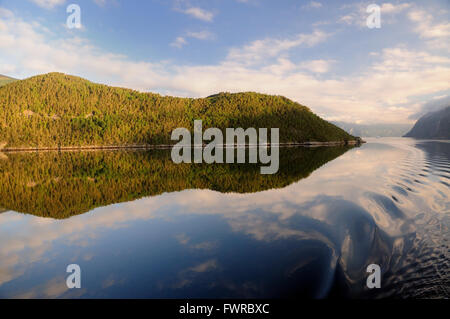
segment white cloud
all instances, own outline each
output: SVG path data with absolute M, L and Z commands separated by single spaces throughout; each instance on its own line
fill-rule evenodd
M 65 0 L 29 0 L 41 7 L 47 9 L 51 9 L 57 6 L 62 5 L 67 1 Z M 101 6 L 105 6 L 107 2 L 107 0 L 93 0 L 97 5 Z
M 441 56 L 437 56 L 424 52 L 410 51 L 402 47 L 396 47 L 398 48 L 383 49 L 383 59 L 381 63 L 378 63 L 373 66 L 373 69 L 381 72 L 394 71 L 411 71 L 422 68 L 424 69 L 433 67 L 433 65 L 450 65 L 450 58 Z
M 170 45 L 177 48 L 182 48 L 185 44 L 186 46 L 187 42 L 185 38 L 183 37 L 177 37 Z
M 312 61 L 307 61 L 303 62 L 300 64 L 300 68 L 305 69 L 311 72 L 316 73 L 325 73 L 329 71 L 331 64 L 335 61 L 323 60 L 310 60 Z
M 395 14 L 400 12 L 411 7 L 411 4 L 409 3 L 397 4 L 397 5 L 390 3 L 383 3 L 381 6 L 381 13 L 383 14 L 387 13 L 388 14 Z
M 409 21 L 409 25 L 412 31 L 419 35 L 426 45 L 431 49 L 443 49 L 450 52 L 450 22 L 445 18 L 438 23 L 439 16 L 448 16 L 447 10 L 436 10 L 432 12 L 424 9 L 412 3 L 402 3 L 398 4 L 386 3 L 381 4 L 381 17 L 382 25 L 397 23 L 399 20 L 398 16 L 403 13 Z M 351 5 L 345 5 L 340 9 L 349 10 L 338 18 L 338 23 L 357 26 L 361 28 L 366 28 L 366 23 L 367 13 L 365 12 L 367 3 L 359 3 Z
M 317 9 L 323 7 L 322 3 L 315 1 L 310 1 L 309 3 L 303 6 L 303 8 L 313 8 Z
M 65 0 L 30 0 L 39 6 L 44 8 L 49 9 L 59 5 L 61 5 L 65 3 Z
M 416 9 L 409 12 L 408 16 L 411 21 L 415 24 L 414 30 L 423 38 L 431 39 L 434 38 L 450 38 L 450 22 L 446 22 L 434 24 L 432 15 L 422 10 Z
M 0 17 L 9 18 L 13 17 L 13 12 L 7 9 L 3 8 L 0 7 Z
M 330 34 L 317 30 L 309 34 L 302 33 L 291 39 L 280 39 L 268 38 L 261 40 L 254 41 L 247 45 L 241 48 L 235 48 L 231 49 L 226 59 L 230 61 L 248 64 L 256 64 L 261 62 L 268 58 L 273 58 L 284 52 L 296 47 L 302 46 L 307 47 L 311 47 L 323 42 L 330 36 Z
M 342 23 L 350 25 L 352 24 L 356 24 L 356 21 L 360 21 L 358 22 L 361 24 L 363 20 L 360 19 L 358 20 L 357 16 L 354 14 L 346 14 L 348 15 L 341 16 L 338 20 L 339 23 Z
M 181 48 L 186 45 L 188 44 L 187 38 L 193 38 L 199 40 L 211 40 L 215 38 L 214 34 L 208 31 L 199 31 L 195 32 L 191 31 L 187 31 L 184 36 L 180 36 L 175 39 L 170 45 L 177 48 Z
M 201 40 L 210 40 L 215 38 L 215 35 L 212 33 L 208 31 L 200 31 L 196 32 L 188 31 L 187 33 L 186 31 L 186 36 L 189 37 Z
M 214 13 L 198 7 L 189 7 L 189 8 L 181 10 L 180 11 L 197 19 L 208 22 L 212 22 L 214 17 Z
M 0 63 L 0 74 L 6 75 L 7 74 L 13 74 L 16 70 L 16 66 L 11 64 L 4 64 Z
M 418 112 L 410 116 L 411 119 L 416 120 L 418 119 L 425 114 L 429 112 L 434 112 L 442 109 L 446 107 L 450 106 L 450 95 L 441 95 L 443 96 L 438 96 L 434 97 L 429 101 L 423 104 Z

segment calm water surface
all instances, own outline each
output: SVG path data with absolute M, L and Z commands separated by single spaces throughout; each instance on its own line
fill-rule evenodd
M 0 298 L 192 298 L 349 297 L 356 298 L 413 297 L 450 298 L 450 217 L 450 141 L 421 141 L 400 138 L 368 139 L 368 143 L 358 148 L 282 149 L 279 174 L 271 176 L 259 175 L 259 165 L 174 165 L 167 151 L 135 152 L 104 152 L 0 154 L 0 222 Z M 67 264 L 79 264 L 82 270 L 82 289 L 68 290 L 65 283 Z M 380 264 L 382 271 L 382 289 L 366 289 L 366 267 L 371 263 Z

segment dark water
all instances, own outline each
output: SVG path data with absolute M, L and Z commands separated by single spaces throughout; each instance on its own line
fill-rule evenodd
M 357 148 L 281 149 L 280 172 L 272 176 L 259 175 L 259 165 L 174 165 L 168 151 L 134 152 L 104 152 L 0 154 L 0 213 L 0 298 L 32 297 L 37 298 L 244 298 L 297 297 L 406 298 L 411 297 L 450 298 L 450 230 L 450 141 L 417 141 L 410 139 L 393 138 L 389 139 L 369 139 L 369 143 Z M 82 271 L 82 288 L 69 290 L 66 286 L 66 266 L 79 263 Z M 368 264 L 380 264 L 382 272 L 381 288 L 369 290 L 366 286 Z

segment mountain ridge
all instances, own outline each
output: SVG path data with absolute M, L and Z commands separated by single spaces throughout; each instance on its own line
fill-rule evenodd
M 450 105 L 440 110 L 431 112 L 424 115 L 418 120 L 414 126 L 404 137 L 410 137 L 422 139 L 450 139 Z
M 10 83 L 12 83 L 19 80 L 16 79 L 5 75 L 0 74 L 0 87 Z
M 388 124 L 381 123 L 365 124 L 360 124 L 348 122 L 340 121 L 332 121 L 332 123 L 348 132 L 353 135 L 364 137 L 400 137 L 407 133 L 411 128 L 412 125 L 408 124 L 400 124 L 396 123 Z

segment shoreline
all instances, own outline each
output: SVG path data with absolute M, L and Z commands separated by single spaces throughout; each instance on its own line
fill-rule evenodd
M 27 152 L 58 151 L 78 151 L 101 150 L 131 150 L 163 149 L 171 149 L 176 145 L 164 144 L 137 144 L 135 145 L 121 145 L 91 146 L 77 146 L 55 147 L 24 147 L 0 148 L 0 153 Z M 296 147 L 298 146 L 305 147 L 340 146 L 347 146 L 345 145 L 353 146 L 360 145 L 367 142 L 361 139 L 360 140 L 342 141 L 316 142 L 287 143 L 279 143 L 278 147 Z M 260 145 L 244 145 L 244 147 L 258 146 Z M 264 146 L 272 146 L 269 142 L 268 144 L 264 144 Z M 235 147 L 240 147 L 240 145 L 235 145 Z M 202 145 L 206 147 L 206 144 Z M 226 144 L 225 147 L 229 147 Z

